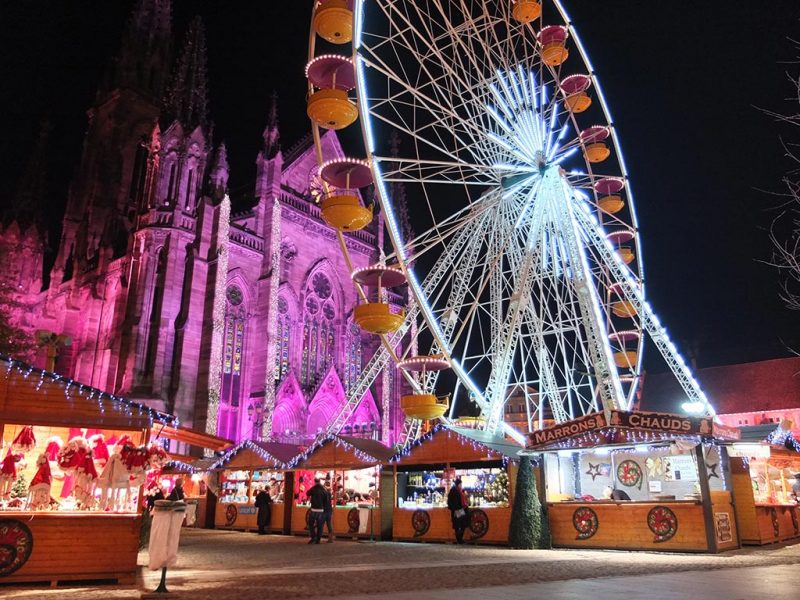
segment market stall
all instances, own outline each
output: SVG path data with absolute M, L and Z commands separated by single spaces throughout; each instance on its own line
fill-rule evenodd
M 792 424 L 787 422 L 775 429 L 774 424 L 769 426 L 743 427 L 742 439 L 730 447 L 732 487 L 737 510 L 737 516 L 742 544 L 759 545 L 800 538 L 800 507 L 793 489 L 796 474 L 800 473 L 800 446 L 791 434 Z
M 610 416 L 596 413 L 529 434 L 528 450 L 543 452 L 543 476 L 553 547 L 715 552 L 740 547 L 723 439 L 713 434 L 715 426 L 710 418 L 695 418 L 671 414 L 610 411 Z
M 155 440 L 164 440 L 171 459 L 158 474 L 149 481 L 145 491 L 146 495 L 154 495 L 160 490 L 167 498 L 174 488 L 178 479 L 181 479 L 186 505 L 185 516 L 183 526 L 191 527 L 213 528 L 216 497 L 213 484 L 209 488 L 209 473 L 211 466 L 219 459 L 202 456 L 195 456 L 195 454 L 218 453 L 231 448 L 235 444 L 230 440 L 182 426 L 178 427 L 165 426 L 157 428 L 153 433 Z
M 485 438 L 484 432 L 463 428 L 452 429 L 438 425 L 391 461 L 393 480 L 392 532 L 394 540 L 413 541 L 454 541 L 454 535 L 450 512 L 447 507 L 447 495 L 456 478 L 460 478 L 469 501 L 469 527 L 464 540 L 482 543 L 507 543 L 516 468 L 513 461 L 521 447 L 505 441 Z
M 305 493 L 314 485 L 314 479 L 318 478 L 329 486 L 334 501 L 333 516 L 334 535 L 342 537 L 381 537 L 381 527 L 381 465 L 389 460 L 393 451 L 375 440 L 348 436 L 332 436 L 315 444 L 292 462 L 295 484 L 291 523 L 291 533 L 307 535 L 310 507 Z
M 174 417 L 5 357 L 0 356 L 0 436 L 2 440 L 2 473 L 0 477 L 0 549 L 0 582 L 63 581 L 82 579 L 114 579 L 124 583 L 135 580 L 141 521 L 139 510 L 143 484 L 149 471 L 159 469 L 169 457 L 160 446 L 150 444 L 151 428 L 174 424 Z
M 289 534 L 291 511 L 286 511 L 286 498 L 292 499 L 294 487 L 293 473 L 288 469 L 288 462 L 301 453 L 302 448 L 294 445 L 246 440 L 230 450 L 212 465 L 212 470 L 217 476 L 217 502 L 215 512 L 214 526 L 220 529 L 257 530 L 257 510 L 254 503 L 256 495 L 267 488 L 272 500 L 268 532 Z

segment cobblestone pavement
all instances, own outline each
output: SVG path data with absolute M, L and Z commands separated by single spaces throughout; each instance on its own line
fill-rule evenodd
M 537 597 L 530 594 L 544 582 L 579 580 L 560 584 L 546 584 L 548 599 L 585 597 L 586 589 L 569 592 L 570 587 L 591 585 L 592 589 L 611 585 L 616 594 L 631 598 L 629 591 L 608 579 L 586 582 L 587 579 L 655 574 L 662 578 L 670 573 L 790 565 L 795 572 L 800 566 L 800 544 L 780 547 L 752 548 L 716 555 L 571 550 L 521 551 L 493 547 L 411 543 L 378 543 L 342 541 L 332 544 L 308 545 L 302 537 L 267 536 L 225 531 L 185 530 L 181 542 L 178 565 L 168 573 L 169 590 L 194 600 L 252 597 L 303 598 L 380 594 L 384 598 L 414 598 L 401 592 L 426 590 L 424 598 L 445 598 L 441 591 L 450 590 L 448 597 L 457 589 L 459 599 Z M 143 569 L 138 585 L 125 588 L 110 586 L 50 588 L 37 587 L 0 588 L 0 598 L 73 599 L 138 598 L 141 590 L 152 590 L 157 586 L 159 573 Z M 730 579 L 731 572 L 703 573 L 697 580 Z M 689 573 L 683 577 L 668 576 L 669 582 L 690 581 Z M 147 555 L 144 551 L 139 558 L 139 565 L 147 565 Z M 573 595 L 552 595 L 558 589 Z M 648 576 L 648 590 L 654 591 Z M 473 588 L 477 595 L 461 588 Z

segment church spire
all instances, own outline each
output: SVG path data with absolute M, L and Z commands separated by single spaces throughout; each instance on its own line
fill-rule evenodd
M 50 126 L 49 120 L 44 119 L 41 124 L 39 136 L 27 165 L 18 183 L 13 204 L 4 216 L 4 221 L 8 222 L 15 221 L 23 233 L 31 226 L 36 226 L 41 237 L 45 232 L 44 216 L 45 212 L 46 180 L 46 157 Z
M 208 129 L 208 94 L 207 83 L 205 30 L 201 17 L 195 17 L 191 22 L 185 38 L 183 50 L 178 60 L 172 80 L 168 88 L 164 107 L 167 118 L 178 120 L 185 129 L 192 129 L 199 125 L 204 129 Z
M 271 101 L 267 125 L 263 133 L 264 145 L 264 156 L 269 159 L 274 158 L 276 154 L 280 151 L 280 135 L 277 106 L 278 98 L 277 91 L 272 92 Z
M 210 173 L 209 178 L 212 194 L 215 199 L 221 199 L 224 194 L 228 189 L 228 182 L 230 169 L 227 157 L 227 150 L 224 140 L 219 146 L 216 152 Z
M 134 88 L 145 92 L 155 98 L 161 98 L 169 64 L 171 45 L 171 0 L 139 0 L 128 21 L 123 38 L 122 45 L 116 71 L 115 85 L 123 87 Z

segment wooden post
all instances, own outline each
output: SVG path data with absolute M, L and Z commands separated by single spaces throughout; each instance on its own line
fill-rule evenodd
M 695 448 L 695 455 L 697 466 L 697 470 L 701 493 L 707 544 L 708 550 L 715 553 L 717 552 L 717 544 L 712 502 L 710 494 L 703 444 L 699 443 Z
M 294 506 L 294 493 L 295 475 L 294 471 L 286 471 L 284 474 L 284 486 L 283 490 L 284 500 L 284 512 L 283 535 L 291 535 L 291 528 L 292 514 Z
M 380 472 L 379 486 L 380 514 L 380 539 L 384 541 L 392 541 L 392 531 L 393 511 L 396 501 L 396 466 L 385 467 Z

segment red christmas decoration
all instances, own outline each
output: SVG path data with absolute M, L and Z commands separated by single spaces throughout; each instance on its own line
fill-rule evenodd
M 95 434 L 88 439 L 94 458 L 103 465 L 109 460 L 109 452 L 108 447 L 105 441 L 105 436 L 102 434 Z
M 25 426 L 17 435 L 13 441 L 11 447 L 13 451 L 17 452 L 26 453 L 32 450 L 36 445 L 36 440 L 32 426 Z
M 63 446 L 63 440 L 57 436 L 53 436 L 48 439 L 47 444 L 45 451 L 46 456 L 49 461 L 56 461 L 58 457 L 59 452 Z
M 59 452 L 57 458 L 58 466 L 66 473 L 73 473 L 84 466 L 86 456 L 90 454 L 90 449 L 87 441 L 84 437 L 78 436 L 71 439 Z

